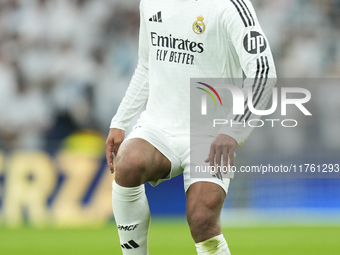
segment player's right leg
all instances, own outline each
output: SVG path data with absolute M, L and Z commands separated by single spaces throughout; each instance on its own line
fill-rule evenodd
M 150 218 L 150 212 L 144 188 L 144 183 L 151 181 L 157 181 L 160 179 L 165 179 L 169 174 L 171 170 L 171 163 L 164 155 L 146 140 L 139 138 L 134 138 L 124 141 L 120 147 L 116 158 L 114 162 L 115 178 L 113 184 L 112 203 L 114 215 L 118 229 L 122 250 L 124 255 L 131 255 L 133 254 L 144 255 L 148 254 L 147 238 Z

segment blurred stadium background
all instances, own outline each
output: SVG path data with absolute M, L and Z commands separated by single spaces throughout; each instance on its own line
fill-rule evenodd
M 119 254 L 117 234 L 112 222 L 111 201 L 111 182 L 113 177 L 106 169 L 104 154 L 104 143 L 110 122 L 125 92 L 137 61 L 137 52 L 139 17 L 137 0 L 0 0 L 0 254 L 20 254 L 20 245 L 26 249 L 21 254 L 45 254 L 51 246 L 57 255 L 61 246 L 53 242 L 55 236 L 66 243 L 76 236 L 75 247 L 64 246 L 63 254 Z M 309 107 L 314 117 L 300 119 L 298 128 L 293 131 L 280 128 L 256 130 L 250 140 L 238 154 L 237 164 L 252 165 L 264 160 L 273 164 L 308 163 L 340 163 L 340 105 L 339 100 L 340 88 L 336 79 L 340 77 L 340 0 L 252 0 L 263 28 L 270 42 L 277 68 L 278 76 L 285 78 L 316 78 L 333 79 L 330 85 L 305 87 L 313 93 Z M 339 228 L 312 228 L 305 230 L 288 226 L 340 226 L 340 179 L 241 179 L 232 181 L 222 217 L 223 227 L 230 228 L 231 242 L 239 249 L 237 254 L 250 254 L 244 247 L 252 247 L 252 254 L 320 254 L 325 245 L 329 250 L 323 254 L 340 254 L 340 247 L 331 242 L 339 232 Z M 185 214 L 185 199 L 181 176 L 164 183 L 155 189 L 147 185 L 147 192 L 153 217 L 160 220 L 151 234 L 157 239 L 158 232 L 167 236 L 170 241 L 173 234 L 182 242 L 183 254 L 194 254 L 189 232 L 184 222 Z M 283 228 L 273 228 L 268 232 L 264 226 L 285 226 L 287 231 L 286 238 L 296 235 L 293 240 L 304 240 L 317 235 L 320 247 L 312 247 L 310 253 L 298 252 L 299 243 L 289 242 L 277 233 L 284 233 Z M 159 244 L 159 254 L 179 254 L 173 250 L 161 251 L 161 239 L 152 244 Z M 180 236 L 170 227 L 174 225 L 182 230 Z M 103 239 L 92 242 L 91 232 Z M 274 249 L 274 233 L 277 238 L 276 243 L 282 250 Z M 47 228 L 46 236 L 35 228 Z M 108 250 L 100 249 L 104 240 Z M 239 242 L 241 237 L 247 237 L 248 241 Z M 38 242 L 49 236 L 45 244 Z M 60 226 L 67 231 L 59 232 Z M 263 247 L 255 246 L 262 241 Z M 238 227 L 246 229 L 243 233 Z

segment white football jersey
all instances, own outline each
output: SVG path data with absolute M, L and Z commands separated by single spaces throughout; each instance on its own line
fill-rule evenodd
M 257 98 L 257 109 L 262 109 L 266 106 L 275 82 L 270 82 L 271 79 L 275 81 L 276 73 L 271 51 L 266 38 L 260 26 L 252 5 L 249 0 L 141 0 L 140 8 L 139 62 L 126 94 L 116 114 L 113 118 L 110 127 L 126 130 L 139 109 L 147 102 L 146 109 L 140 117 L 156 124 L 167 133 L 174 134 L 190 134 L 190 78 L 242 78 L 243 72 L 248 79 L 244 81 L 243 88 L 245 92 L 248 86 L 252 86 Z M 226 127 L 220 131 L 235 138 L 240 148 L 251 133 L 251 128 Z M 247 107 L 243 116 L 231 116 L 236 121 L 243 121 L 252 117 Z

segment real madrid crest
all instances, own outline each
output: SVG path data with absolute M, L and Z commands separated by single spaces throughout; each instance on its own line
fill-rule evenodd
M 205 30 L 205 26 L 204 21 L 203 23 L 204 18 L 201 14 L 200 16 L 198 16 L 196 21 L 194 22 L 193 27 L 193 31 L 197 34 L 202 34 Z

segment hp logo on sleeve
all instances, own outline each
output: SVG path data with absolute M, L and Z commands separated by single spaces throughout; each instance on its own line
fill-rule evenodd
M 246 35 L 243 42 L 245 50 L 249 53 L 252 54 L 257 54 L 261 53 L 265 51 L 267 47 L 267 43 L 266 40 L 262 34 L 256 31 L 252 31 L 247 34 Z

